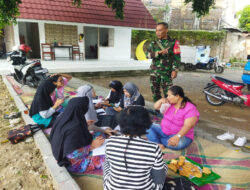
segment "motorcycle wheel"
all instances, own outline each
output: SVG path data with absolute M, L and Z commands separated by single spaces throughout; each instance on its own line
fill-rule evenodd
M 214 67 L 215 73 L 223 73 L 224 69 L 224 68 L 220 66 L 216 67 L 217 66 Z
M 220 100 L 209 95 L 205 94 L 206 99 L 208 103 L 214 106 L 219 106 L 224 104 L 226 102 L 222 100 Z M 208 92 L 212 94 L 220 97 L 221 95 L 225 95 L 225 94 L 224 90 L 218 87 L 218 86 L 215 86 L 211 87 L 209 90 L 208 88 Z

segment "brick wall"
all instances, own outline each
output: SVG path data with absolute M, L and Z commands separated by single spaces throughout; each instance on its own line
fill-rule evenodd
M 52 24 L 45 24 L 45 37 L 46 43 L 53 43 L 56 39 L 56 41 L 61 43 L 65 45 L 69 45 L 78 44 L 77 26 L 68 25 Z

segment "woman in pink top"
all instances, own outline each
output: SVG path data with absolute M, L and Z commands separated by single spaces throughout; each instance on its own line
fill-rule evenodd
M 52 94 L 51 96 L 52 102 L 57 102 L 55 101 L 59 98 L 60 99 L 64 99 L 64 88 L 72 78 L 73 77 L 67 74 L 54 74 L 50 76 L 52 81 L 53 81 L 53 84 L 56 85 L 56 89 L 55 90 Z M 68 102 L 68 99 L 65 99 L 63 104 L 61 105 L 64 107 L 66 107 Z
M 155 142 L 159 144 L 161 148 L 167 147 L 168 149 L 178 150 L 186 148 L 193 141 L 194 137 L 194 127 L 199 119 L 199 113 L 196 107 L 189 98 L 186 97 L 182 88 L 178 86 L 172 86 L 168 91 L 168 98 L 163 98 L 159 100 L 155 103 L 154 107 L 159 110 L 163 104 L 167 103 L 171 104 L 165 109 L 164 116 L 161 122 L 161 125 L 153 124 L 148 131 L 147 137 L 149 141 Z

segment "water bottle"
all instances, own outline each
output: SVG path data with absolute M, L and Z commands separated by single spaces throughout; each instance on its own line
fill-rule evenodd
M 168 103 L 164 103 L 166 104 L 162 104 L 160 108 L 160 113 L 163 114 L 165 113 L 167 109 L 172 105 Z

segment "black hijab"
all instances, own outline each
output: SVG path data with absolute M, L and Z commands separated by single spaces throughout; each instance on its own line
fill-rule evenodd
M 31 117 L 36 114 L 40 112 L 40 111 L 44 111 L 49 109 L 49 108 L 53 106 L 53 103 L 51 98 L 50 95 L 55 89 L 56 87 L 50 79 L 48 79 L 44 81 L 39 85 L 33 100 L 31 106 L 29 114 Z
M 89 100 L 87 97 L 77 97 L 70 100 L 65 110 L 56 120 L 52 128 L 50 136 L 51 145 L 53 154 L 58 163 L 59 166 L 68 166 L 69 162 L 66 157 L 69 154 L 78 149 L 91 144 L 92 140 L 92 135 L 89 133 L 86 121 L 84 116 L 88 110 Z
M 112 81 L 111 81 L 109 85 L 110 88 L 114 88 L 116 90 L 115 92 L 111 91 L 109 99 L 109 103 L 118 103 L 120 100 L 123 93 L 123 86 L 121 82 L 116 80 Z

